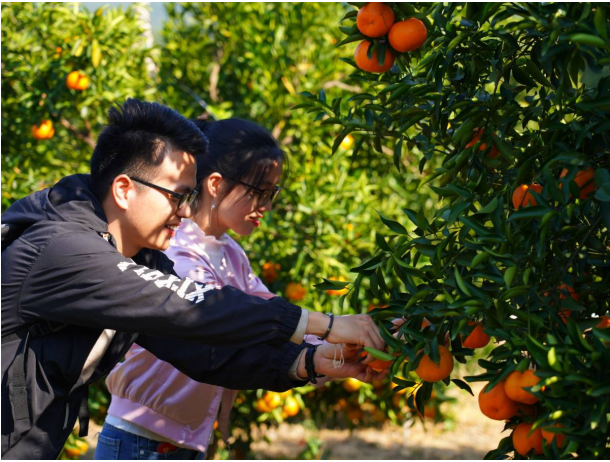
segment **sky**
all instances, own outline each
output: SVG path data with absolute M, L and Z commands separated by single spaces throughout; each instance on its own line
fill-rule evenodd
M 162 27 L 167 17 L 164 5 L 165 2 L 149 2 L 152 8 L 151 13 L 151 21 L 153 32 L 156 38 L 158 37 L 158 33 Z M 135 2 L 80 2 L 84 7 L 92 11 L 96 10 L 100 7 L 106 5 L 113 7 L 123 6 L 124 9 Z

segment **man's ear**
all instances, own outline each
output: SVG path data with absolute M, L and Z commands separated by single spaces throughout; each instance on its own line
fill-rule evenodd
M 208 176 L 205 180 L 205 186 L 209 195 L 214 198 L 217 197 L 220 191 L 220 186 L 223 179 L 222 175 L 218 172 L 214 172 Z
M 118 207 L 123 210 L 127 210 L 129 207 L 129 201 L 135 193 L 136 186 L 133 182 L 127 175 L 121 174 L 115 178 L 111 185 L 110 194 L 113 200 Z

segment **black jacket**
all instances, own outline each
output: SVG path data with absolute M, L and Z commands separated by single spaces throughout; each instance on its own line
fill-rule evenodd
M 52 188 L 35 193 L 13 204 L 2 216 L 2 255 L 1 262 L 2 302 L 2 458 L 56 458 L 75 423 L 87 385 L 109 372 L 134 342 L 171 364 L 195 380 L 234 389 L 264 388 L 279 391 L 304 384 L 289 380 L 287 370 L 306 344 L 297 345 L 289 341 L 301 317 L 301 309 L 280 298 L 265 300 L 247 295 L 232 287 L 216 290 L 175 275 L 172 262 L 161 252 L 144 250 L 131 260 L 117 251 L 102 208 L 91 192 L 88 175 L 74 175 L 65 178 Z M 15 396 L 21 392 L 17 384 L 11 382 L 18 348 L 26 344 L 26 340 L 8 340 L 30 324 L 64 328 L 40 336 L 30 335 L 23 356 L 28 405 L 24 416 L 16 417 Z M 88 355 L 105 328 L 117 331 L 92 376 L 82 385 L 77 383 Z

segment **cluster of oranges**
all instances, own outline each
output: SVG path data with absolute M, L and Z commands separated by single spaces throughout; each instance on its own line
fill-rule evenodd
M 376 2 L 369 2 L 357 12 L 356 24 L 359 31 L 364 35 L 372 39 L 379 39 L 383 37 L 385 42 L 389 42 L 391 47 L 395 52 L 402 53 L 413 51 L 422 46 L 426 40 L 428 35 L 426 26 L 422 21 L 416 18 L 410 18 L 395 23 L 395 14 L 391 7 L 384 3 Z M 369 40 L 364 39 L 357 47 L 354 54 L 354 58 L 357 66 L 364 71 L 379 73 L 387 72 L 394 65 L 395 55 L 387 46 L 382 64 L 379 63 L 376 49 L 369 58 L 369 48 L 373 43 Z
M 262 277 L 267 283 L 272 284 L 276 280 L 278 276 L 278 272 L 281 268 L 280 264 L 271 262 L 267 262 L 263 264 L 262 271 Z
M 292 282 L 288 283 L 285 289 L 285 296 L 288 300 L 293 301 L 298 301 L 302 300 L 305 296 L 307 291 L 303 285 L 299 283 Z
M 82 91 L 89 87 L 90 79 L 83 71 L 71 71 L 66 78 L 66 85 L 68 89 Z M 46 140 L 52 138 L 55 133 L 53 122 L 49 119 L 45 119 L 38 125 L 35 124 L 31 126 L 32 136 L 37 140 Z
M 540 380 L 533 370 L 525 370 L 524 372 L 514 371 L 504 380 L 489 390 L 489 383 L 479 394 L 479 407 L 484 415 L 495 420 L 508 420 L 516 416 L 524 418 L 535 418 L 537 413 L 536 405 L 538 398 L 528 390 L 537 385 Z M 532 424 L 528 422 L 522 422 L 515 426 L 512 434 L 513 446 L 520 455 L 524 456 L 533 450 L 535 454 L 542 454 L 542 441 L 543 437 L 550 445 L 555 438 L 558 447 L 562 447 L 566 436 L 557 432 L 557 428 L 553 429 L 549 427 L 532 430 Z M 551 427 L 561 427 L 557 423 Z
M 516 209 L 524 207 L 537 205 L 537 201 L 530 191 L 540 194 L 543 190 L 543 186 L 537 183 L 520 185 L 513 193 L 512 199 L 513 205 Z M 594 178 L 594 170 L 591 166 L 578 171 L 573 181 L 575 182 L 579 189 L 579 199 L 584 200 L 589 198 L 593 195 L 597 188 Z M 570 171 L 565 167 L 560 174 L 560 179 L 566 177 Z M 563 189 L 563 182 L 560 182 L 559 189 Z
M 273 392 L 270 391 L 265 393 L 262 398 L 258 399 L 255 405 L 256 410 L 261 413 L 269 413 L 281 406 L 281 414 L 283 419 L 295 416 L 299 413 L 301 408 L 298 400 L 292 395 L 292 390 L 281 393 Z

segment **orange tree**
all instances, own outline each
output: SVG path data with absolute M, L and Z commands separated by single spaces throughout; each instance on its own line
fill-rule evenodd
M 105 121 L 105 113 L 111 105 L 130 96 L 148 97 L 156 91 L 147 75 L 145 59 L 148 55 L 135 14 L 131 9 L 101 9 L 91 12 L 75 4 L 71 5 L 54 3 L 12 3 L 2 5 L 2 160 L 2 209 L 27 194 L 51 185 L 66 174 L 87 172 L 89 159 L 97 134 Z
M 391 373 L 405 377 L 423 367 L 429 380 L 451 381 L 446 353 L 463 363 L 474 353 L 461 342 L 481 323 L 483 332 L 496 338 L 490 355 L 478 363 L 485 371 L 466 380 L 490 382 L 480 398 L 482 411 L 506 420 L 507 429 L 519 428 L 487 456 L 496 459 L 516 449 L 516 459 L 542 453 L 551 458 L 609 458 L 610 379 L 607 370 L 610 359 L 608 322 L 610 270 L 610 146 L 610 69 L 607 5 L 591 3 L 389 3 L 399 30 L 376 37 L 365 36 L 356 20 L 359 10 L 347 12 L 339 29 L 348 36 L 339 44 L 347 57 L 365 40 L 371 43 L 366 56 L 380 67 L 388 54 L 395 64 L 386 72 L 366 72 L 357 67 L 362 60 L 342 59 L 357 69 L 346 82 L 361 84 L 364 90 L 330 107 L 315 94 L 306 94 L 306 107 L 324 114 L 320 117 L 340 128 L 334 148 L 350 133 L 357 141 L 351 155 L 356 159 L 368 152 L 393 151 L 397 178 L 403 178 L 406 157 L 418 165 L 420 192 L 431 191 L 435 201 L 433 210 L 405 205 L 404 214 L 381 217 L 385 231 L 376 235 L 376 252 L 351 271 L 358 275 L 349 297 L 356 298 L 360 281 L 369 283 L 371 292 L 390 298 L 388 308 L 373 312 L 390 347 L 389 353 L 372 352 L 381 359 L 394 361 Z M 395 336 L 390 335 L 388 319 L 400 316 L 407 320 Z M 416 20 L 426 28 L 425 41 L 403 23 Z M 420 406 L 431 393 L 433 384 L 423 381 Z M 403 53 L 394 47 L 416 42 L 422 46 Z M 453 379 L 457 386 L 469 390 L 467 383 Z M 403 388 L 414 385 L 411 381 L 398 381 Z M 424 316 L 431 324 L 420 330 Z M 351 4 L 364 11 L 366 3 Z

